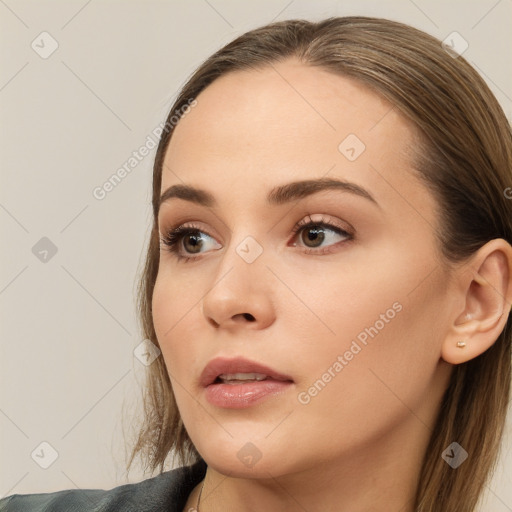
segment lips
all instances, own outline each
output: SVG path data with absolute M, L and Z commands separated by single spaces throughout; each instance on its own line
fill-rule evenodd
M 207 365 L 201 374 L 200 383 L 204 390 L 206 400 L 214 406 L 226 409 L 244 409 L 255 405 L 271 397 L 282 395 L 291 389 L 294 383 L 290 377 L 258 363 L 242 358 L 228 359 L 216 358 Z
M 227 383 L 229 381 L 237 381 L 238 383 L 246 381 L 259 381 L 268 380 L 293 382 L 292 378 L 286 375 L 280 373 L 264 365 L 242 358 L 227 359 L 225 358 L 217 358 L 210 361 L 201 374 L 200 381 L 201 386 L 206 387 L 217 382 Z

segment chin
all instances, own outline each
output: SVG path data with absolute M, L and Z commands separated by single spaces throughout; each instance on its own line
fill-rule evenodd
M 210 450 L 214 453 L 207 453 L 202 455 L 208 466 L 220 474 L 234 478 L 245 478 L 262 479 L 274 477 L 282 474 L 276 456 L 266 460 L 263 457 L 255 462 L 251 462 L 248 455 L 245 456 L 245 461 L 241 461 L 236 454 L 234 457 L 232 452 L 226 453 L 221 453 L 217 450 Z
M 196 446 L 199 452 L 209 467 L 221 474 L 235 478 L 243 478 L 266 479 L 296 472 L 303 468 L 299 460 L 293 457 L 297 455 L 296 446 L 291 448 L 285 440 L 276 436 L 275 439 L 265 438 L 269 431 L 264 435 L 251 435 L 247 430 L 240 436 L 218 439 L 207 437 L 207 441 Z

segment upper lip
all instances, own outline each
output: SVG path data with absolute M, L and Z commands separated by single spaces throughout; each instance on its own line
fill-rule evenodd
M 280 373 L 264 365 L 241 357 L 231 358 L 224 358 L 218 357 L 210 361 L 201 373 L 200 382 L 201 386 L 206 387 L 213 383 L 219 375 L 224 374 L 247 373 L 257 373 L 264 374 L 275 380 L 288 381 L 292 381 L 291 377 Z

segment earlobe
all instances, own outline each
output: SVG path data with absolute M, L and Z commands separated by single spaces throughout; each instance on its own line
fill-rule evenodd
M 512 246 L 503 239 L 494 239 L 483 246 L 471 258 L 457 278 L 460 282 L 460 289 L 464 294 L 464 310 L 454 312 L 454 319 L 441 348 L 441 357 L 447 362 L 453 364 L 460 364 L 479 356 L 493 345 L 503 330 L 510 315 L 512 298 Z

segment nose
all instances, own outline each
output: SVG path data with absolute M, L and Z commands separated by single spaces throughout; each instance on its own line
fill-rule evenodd
M 270 326 L 275 320 L 275 311 L 271 295 L 273 286 L 272 279 L 272 274 L 266 267 L 262 256 L 252 263 L 248 263 L 233 249 L 229 247 L 210 285 L 210 289 L 204 296 L 202 302 L 202 310 L 205 317 L 213 327 L 226 329 L 247 328 L 255 330 L 263 329 Z

